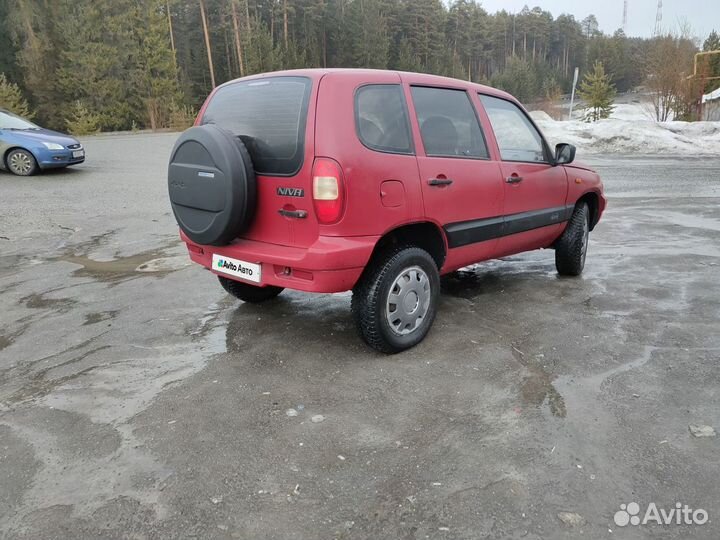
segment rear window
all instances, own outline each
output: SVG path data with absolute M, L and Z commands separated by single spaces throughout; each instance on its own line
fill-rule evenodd
M 371 149 L 383 152 L 396 153 L 412 153 L 411 139 L 408 118 L 402 92 L 400 85 L 388 84 L 365 85 L 356 92 L 356 125 L 359 138 L 364 145 Z
M 219 89 L 209 103 L 201 120 L 201 124 L 215 124 L 232 132 L 244 142 L 252 158 L 256 172 L 268 175 L 293 175 L 301 168 L 304 154 L 304 138 L 311 83 L 310 79 L 303 77 L 273 77 L 230 84 Z

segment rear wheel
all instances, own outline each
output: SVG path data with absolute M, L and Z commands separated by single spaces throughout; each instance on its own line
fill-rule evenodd
M 18 176 L 30 176 L 36 173 L 39 169 L 36 161 L 33 155 L 29 152 L 23 149 L 15 149 L 8 153 L 6 160 L 6 165 L 9 171 Z
M 361 336 L 368 345 L 382 353 L 396 353 L 414 346 L 425 338 L 436 316 L 440 285 L 439 272 L 435 262 L 427 252 L 417 247 L 401 247 L 380 256 L 368 267 L 353 291 L 351 307 L 354 320 Z
M 218 276 L 221 286 L 231 295 L 245 302 L 252 303 L 260 303 L 277 297 L 285 288 L 272 286 L 259 287 L 244 283 L 220 276 Z
M 566 228 L 559 240 L 556 242 L 555 251 L 556 269 L 560 275 L 577 276 L 581 274 L 584 268 L 589 240 L 589 210 L 586 203 L 582 203 L 576 207 Z

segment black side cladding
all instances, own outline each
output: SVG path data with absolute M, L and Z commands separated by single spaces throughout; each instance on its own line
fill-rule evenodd
M 449 247 L 454 248 L 476 243 L 531 230 L 542 227 L 568 221 L 574 209 L 574 205 L 567 205 L 562 207 L 556 207 L 525 212 L 503 216 L 451 223 L 444 226 L 448 240 Z
M 177 222 L 182 231 L 194 242 L 205 245 L 226 245 L 248 228 L 254 216 L 256 204 L 256 179 L 251 158 L 241 139 L 230 132 L 215 125 L 205 125 L 190 128 L 179 137 L 172 151 L 168 171 L 168 186 L 171 205 Z

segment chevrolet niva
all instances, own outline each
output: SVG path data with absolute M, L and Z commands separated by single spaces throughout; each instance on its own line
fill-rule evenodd
M 432 75 L 387 71 L 336 69 L 310 69 L 262 74 L 231 81 L 215 89 L 203 105 L 194 126 L 180 136 L 171 154 L 167 181 L 172 208 L 192 260 L 217 274 L 225 291 L 246 302 L 260 302 L 276 297 L 284 288 L 323 293 L 352 290 L 351 311 L 361 337 L 378 352 L 395 353 L 416 345 L 426 336 L 436 315 L 441 276 L 477 262 L 542 248 L 554 248 L 558 274 L 577 276 L 583 271 L 590 234 L 606 207 L 601 180 L 593 170 L 574 162 L 575 147 L 559 143 L 553 151 L 520 103 L 507 93 L 485 86 Z

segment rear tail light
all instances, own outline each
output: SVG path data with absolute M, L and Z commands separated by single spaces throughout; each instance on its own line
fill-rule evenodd
M 340 165 L 334 160 L 327 158 L 317 158 L 314 163 L 313 168 L 313 199 L 315 210 L 318 221 L 322 224 L 331 224 L 337 222 L 341 217 L 343 212 L 345 199 L 343 175 Z

